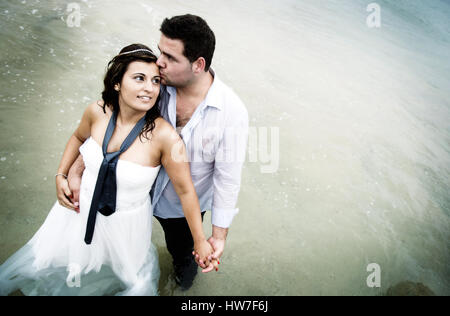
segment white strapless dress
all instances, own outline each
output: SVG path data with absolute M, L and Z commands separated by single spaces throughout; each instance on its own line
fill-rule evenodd
M 83 174 L 80 192 L 80 214 L 61 206 L 57 201 L 53 206 L 44 223 L 30 241 L 4 262 L 0 267 L 0 295 L 6 295 L 18 289 L 28 295 L 157 295 L 160 271 L 156 249 L 151 242 L 152 228 L 152 207 L 149 192 L 161 166 L 147 167 L 121 159 L 117 164 L 116 176 L 117 189 L 116 212 L 107 218 L 98 212 L 92 243 L 86 246 L 84 239 L 88 215 L 98 173 L 103 157 L 101 146 L 90 137 L 80 148 L 86 168 Z

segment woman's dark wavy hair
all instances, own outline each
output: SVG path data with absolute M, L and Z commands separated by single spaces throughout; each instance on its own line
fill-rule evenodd
M 103 110 L 106 114 L 105 108 L 107 106 L 111 107 L 113 111 L 119 113 L 120 109 L 119 104 L 119 92 L 114 89 L 114 86 L 121 83 L 124 75 L 130 63 L 136 61 L 141 61 L 151 63 L 156 63 L 157 58 L 150 48 L 142 44 L 132 44 L 123 48 L 118 55 L 113 58 L 108 64 L 106 73 L 104 79 L 104 89 L 102 93 L 102 98 L 104 102 L 103 106 Z M 159 104 L 160 96 L 159 94 L 155 104 L 146 114 L 145 119 L 146 122 L 139 136 L 139 137 L 143 136 L 148 139 L 146 134 L 152 132 L 155 126 L 155 120 L 162 115 L 160 115 Z M 148 51 L 139 51 L 122 55 L 120 54 L 136 50 L 138 49 L 144 49 Z

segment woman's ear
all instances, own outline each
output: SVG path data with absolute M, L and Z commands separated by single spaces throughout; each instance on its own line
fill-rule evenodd
M 120 91 L 120 84 L 116 84 L 114 87 L 114 88 L 116 91 Z

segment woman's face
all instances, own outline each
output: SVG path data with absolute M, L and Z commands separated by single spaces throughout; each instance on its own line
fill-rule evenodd
M 158 67 L 155 63 L 149 63 L 141 61 L 135 61 L 130 63 L 122 79 L 121 85 L 116 87 L 119 88 L 119 104 L 120 108 L 126 106 L 132 108 L 133 110 L 146 112 L 154 106 L 160 91 L 160 75 Z

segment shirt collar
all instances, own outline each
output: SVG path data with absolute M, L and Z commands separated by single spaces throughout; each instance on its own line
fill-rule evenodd
M 220 98 L 220 87 L 222 84 L 221 80 L 218 77 L 215 72 L 211 67 L 210 70 L 209 70 L 213 77 L 213 82 L 210 88 L 209 89 L 207 94 L 202 104 L 206 107 L 208 106 L 218 108 L 216 109 L 222 110 L 223 107 L 222 102 L 222 98 Z M 172 86 L 167 86 L 166 89 L 170 96 L 175 96 L 176 94 L 176 88 Z

